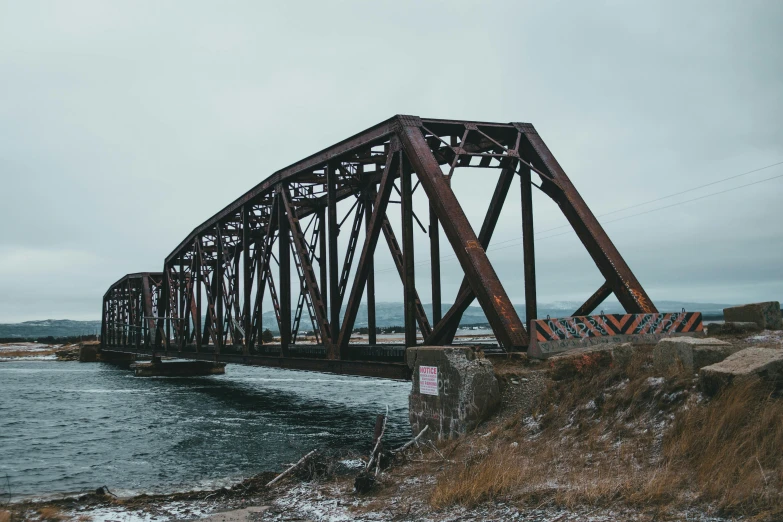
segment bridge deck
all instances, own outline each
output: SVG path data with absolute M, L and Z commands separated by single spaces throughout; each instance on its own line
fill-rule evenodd
M 411 372 L 404 360 L 404 346 L 389 346 L 389 353 L 384 356 L 380 354 L 371 355 L 369 351 L 363 360 L 360 349 L 354 353 L 354 359 L 347 358 L 338 360 L 325 359 L 326 349 L 323 345 L 304 345 L 297 348 L 307 348 L 300 350 L 289 348 L 289 356 L 280 357 L 280 344 L 276 345 L 265 345 L 265 350 L 260 353 L 243 354 L 241 349 L 229 350 L 218 354 L 211 352 L 195 352 L 195 346 L 187 346 L 181 351 L 154 350 L 150 348 L 114 346 L 102 347 L 101 353 L 115 353 L 170 357 L 175 358 L 279 368 L 287 369 L 394 379 L 410 380 Z M 377 346 L 367 347 L 377 351 Z

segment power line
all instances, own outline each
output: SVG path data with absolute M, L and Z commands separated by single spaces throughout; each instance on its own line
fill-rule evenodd
M 783 174 L 720 191 L 709 194 L 641 212 L 621 217 L 601 223 L 603 225 L 662 210 L 711 197 L 783 177 Z M 702 188 L 720 183 L 766 169 L 783 164 L 783 162 L 779 162 L 770 165 L 732 176 L 713 182 L 645 202 L 637 204 L 603 214 L 596 217 L 601 217 L 666 199 Z M 518 246 L 523 238 L 512 238 L 512 239 L 501 241 L 488 248 L 487 251 L 494 251 Z M 537 238 L 538 241 L 569 234 L 573 230 L 569 230 L 565 232 Z M 569 226 L 568 224 L 537 232 L 535 235 L 537 235 Z M 380 273 L 394 270 L 397 268 L 389 268 L 376 271 L 376 273 Z M 416 263 L 416 265 L 428 264 L 430 259 Z M 456 258 L 455 254 L 441 259 L 451 259 Z M 500 247 L 497 247 L 497 245 L 514 242 L 515 243 Z
M 596 218 L 604 217 L 613 214 L 628 210 L 663 200 L 724 182 L 751 174 L 783 164 L 783 161 L 781 161 L 745 172 L 740 174 L 733 175 L 723 179 L 701 185 L 654 199 L 639 203 L 601 214 L 596 216 Z M 541 234 L 570 226 L 566 224 L 536 232 L 536 234 Z M 495 245 L 516 241 L 518 238 L 512 238 L 512 239 L 496 242 Z

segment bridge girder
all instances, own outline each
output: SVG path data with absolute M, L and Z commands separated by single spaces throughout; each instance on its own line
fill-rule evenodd
M 656 313 L 653 303 L 531 123 L 476 122 L 396 116 L 275 173 L 192 231 L 165 259 L 163 273 L 127 276 L 113 285 L 104 297 L 103 338 L 105 346 L 128 347 L 130 340 L 115 333 L 118 323 L 146 332 L 133 342 L 161 352 L 268 357 L 298 357 L 329 360 L 360 360 L 403 363 L 405 347 L 417 344 L 417 330 L 425 344 L 451 344 L 463 313 L 475 298 L 482 308 L 502 350 L 521 351 L 529 345 L 529 334 L 486 253 L 511 184 L 518 178 L 521 190 L 526 320 L 536 319 L 535 264 L 531 191 L 534 186 L 555 201 L 586 248 L 606 282 L 578 311 L 588 314 L 613 292 L 628 313 Z M 382 233 L 404 288 L 405 343 L 396 350 L 379 343 L 375 334 L 374 257 Z M 499 180 L 479 233 L 475 233 L 450 183 L 456 171 L 466 168 L 500 169 Z M 430 238 L 433 314 L 428 318 L 416 287 L 413 236 L 418 225 Z M 465 275 L 453 305 L 443 314 L 440 275 L 441 230 L 448 241 Z M 281 343 L 264 343 L 263 301 L 268 291 L 280 333 Z M 363 296 L 368 308 L 369 344 L 351 343 L 351 336 Z M 413 211 L 412 196 L 420 186 L 429 203 L 429 228 Z M 390 221 L 389 204 L 399 202 L 403 245 L 398 243 Z M 298 337 L 305 312 L 316 338 L 315 344 L 302 344 Z M 346 251 L 338 252 L 338 234 L 348 222 Z M 292 288 L 290 262 L 293 258 L 297 283 Z M 138 322 L 140 315 L 159 318 Z M 292 318 L 292 296 L 298 301 Z

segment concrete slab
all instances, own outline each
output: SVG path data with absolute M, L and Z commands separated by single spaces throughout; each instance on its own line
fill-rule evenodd
M 409 398 L 409 418 L 413 434 L 417 435 L 425 426 L 429 427 L 426 435 L 439 440 L 460 437 L 491 415 L 500 406 L 500 391 L 492 364 L 479 352 L 470 347 L 456 346 L 421 346 L 407 349 L 408 364 L 413 371 L 412 388 Z
M 724 317 L 726 322 L 754 322 L 762 329 L 779 330 L 783 329 L 783 316 L 781 313 L 780 303 L 777 301 L 755 303 L 734 307 L 724 308 Z
M 713 338 L 699 338 L 678 337 L 659 340 L 653 351 L 653 367 L 658 374 L 665 375 L 682 370 L 691 374 L 703 367 L 719 362 L 738 350 L 731 343 Z
M 98 346 L 94 345 L 80 345 L 79 350 L 79 362 L 98 362 Z
M 553 379 L 560 380 L 589 372 L 595 369 L 613 367 L 623 369 L 629 364 L 635 352 L 635 346 L 631 343 L 613 343 L 609 344 L 572 350 L 566 353 L 554 356 L 548 359 L 550 373 Z
M 762 329 L 756 322 L 727 322 L 723 323 L 709 323 L 705 325 L 708 335 L 745 335 L 762 331 Z
M 700 388 L 706 393 L 714 394 L 732 383 L 741 382 L 751 379 L 757 379 L 770 382 L 778 386 L 783 385 L 783 350 L 774 348 L 762 348 L 754 347 L 738 351 L 721 362 L 701 368 L 699 375 Z

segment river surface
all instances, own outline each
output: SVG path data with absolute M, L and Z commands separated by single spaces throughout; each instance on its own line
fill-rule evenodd
M 262 471 L 276 471 L 314 448 L 348 449 L 364 455 L 370 453 L 375 417 L 389 406 L 388 442 L 393 446 L 410 438 L 407 411 L 408 382 L 230 365 L 223 376 L 172 378 L 137 378 L 129 371 L 109 364 L 47 361 L 0 362 L 0 495 L 10 493 L 15 497 L 79 492 L 105 485 L 122 495 L 144 492 L 159 493 L 227 485 Z

